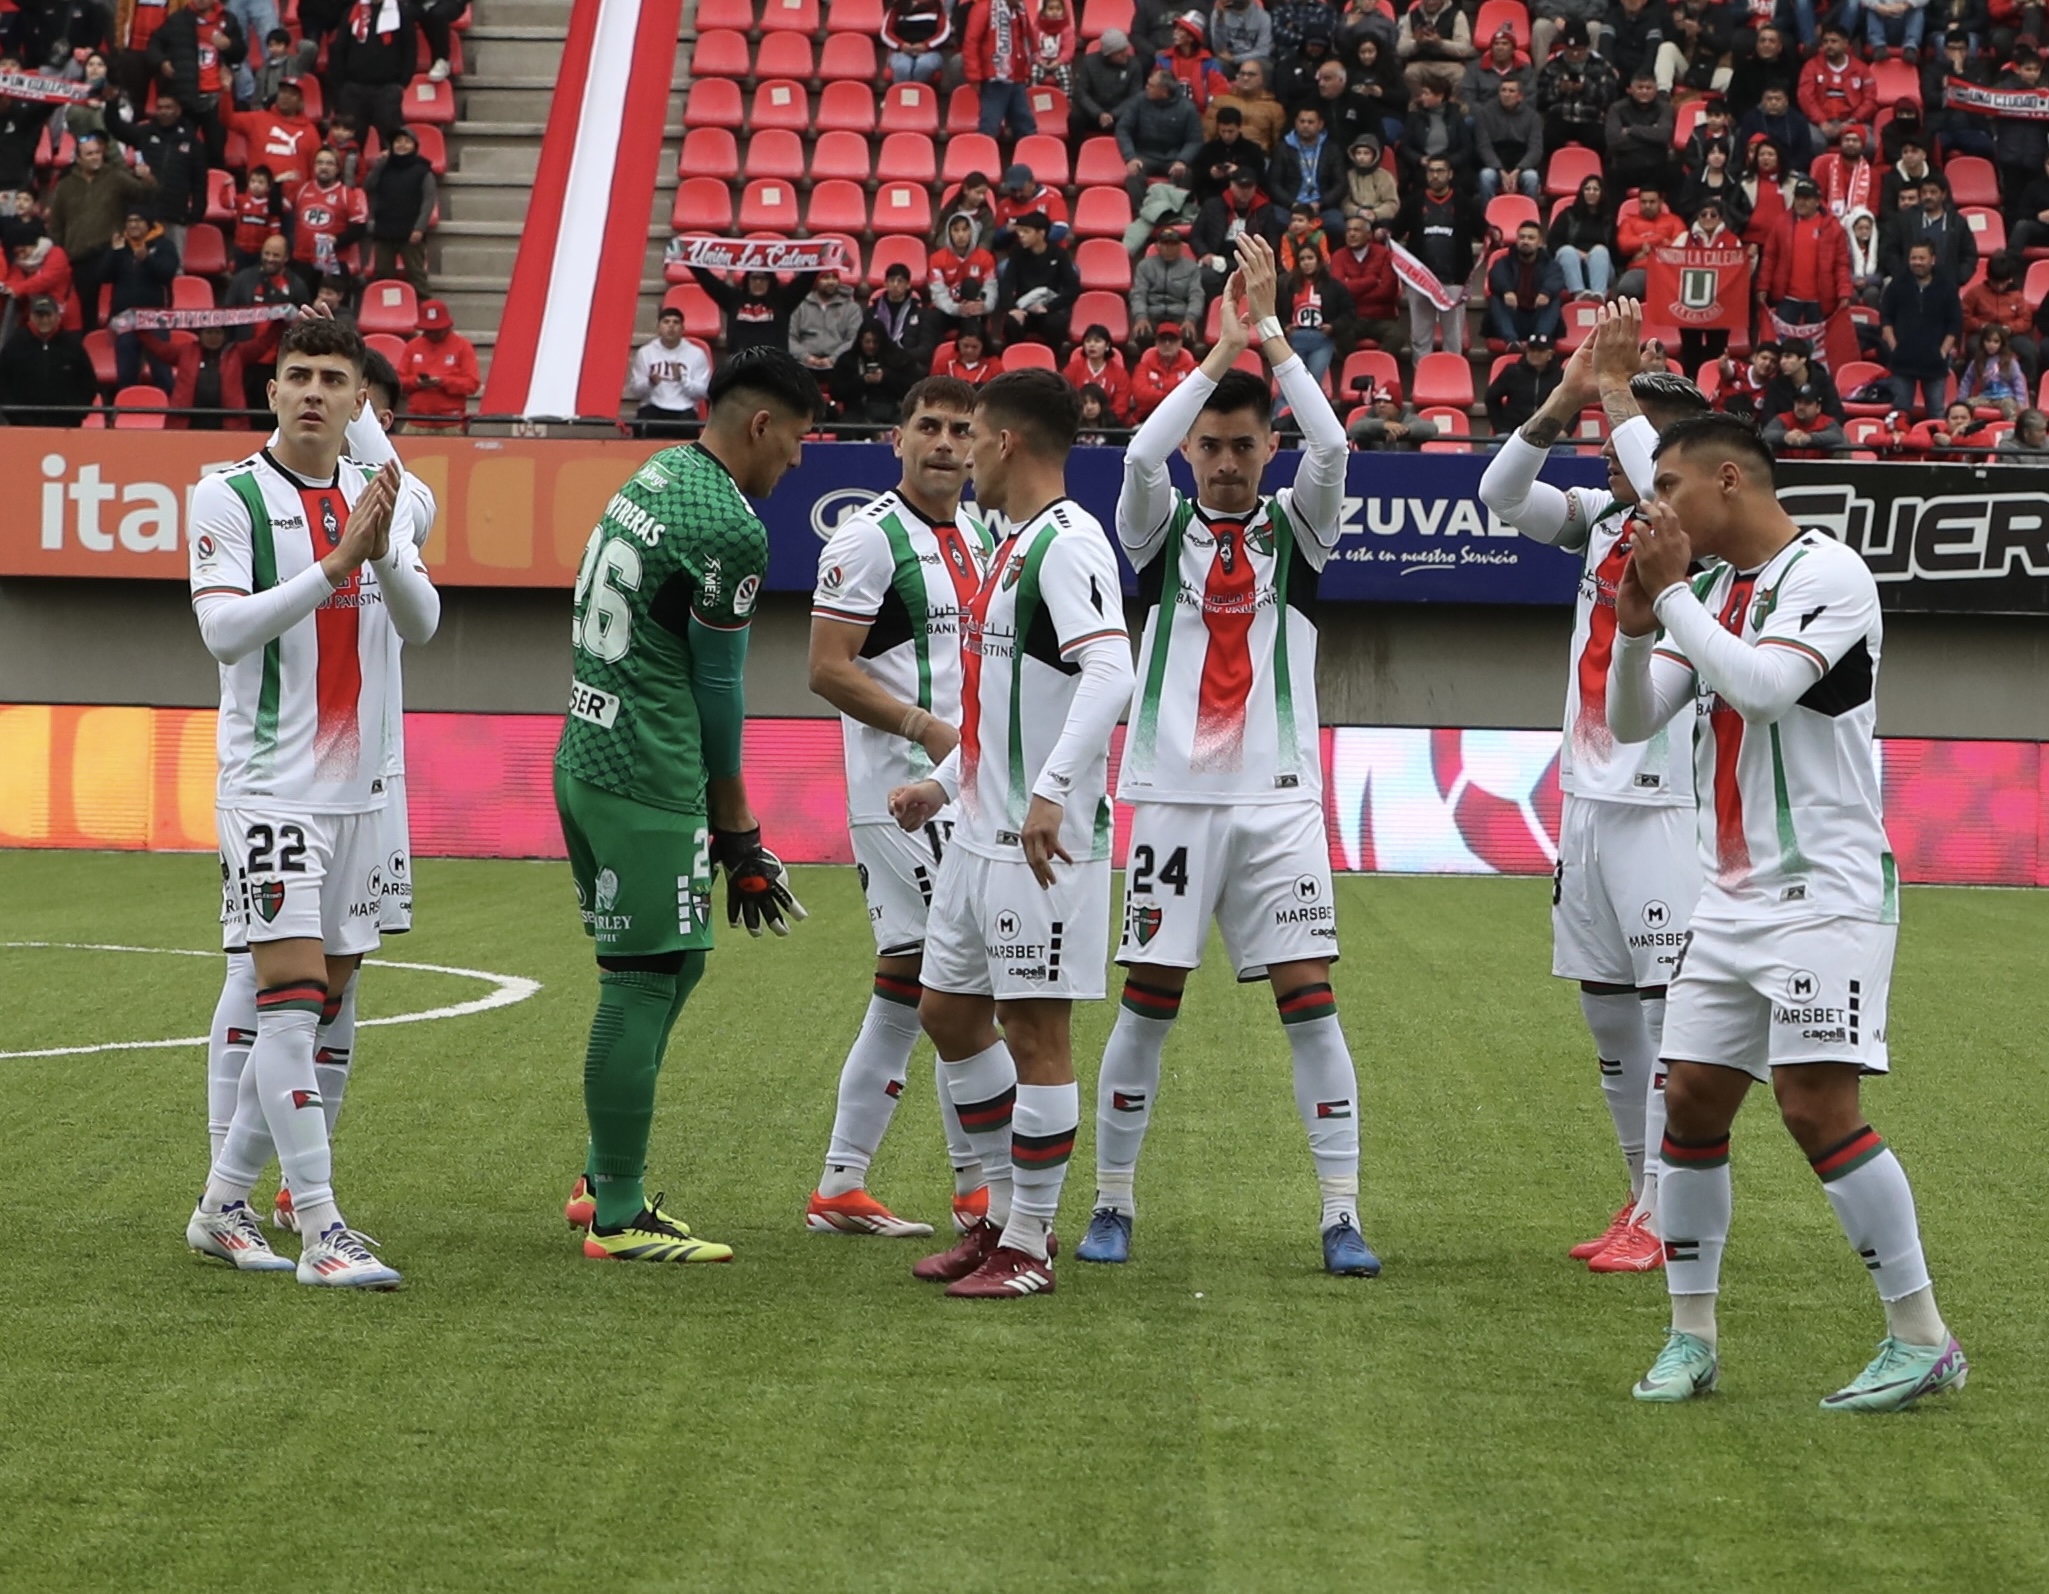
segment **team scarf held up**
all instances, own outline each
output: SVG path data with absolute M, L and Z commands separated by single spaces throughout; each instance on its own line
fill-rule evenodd
M 116 334 L 131 332 L 181 330 L 243 326 L 271 321 L 297 318 L 301 312 L 296 304 L 272 304 L 268 305 L 227 308 L 138 309 L 121 312 L 109 321 L 108 330 Z
M 0 70 L 0 97 L 40 103 L 65 104 L 84 104 L 94 96 L 95 91 L 86 84 L 40 74 Z
M 692 237 L 673 239 L 664 254 L 667 262 L 706 269 L 742 272 L 812 272 L 830 269 L 846 269 L 845 247 L 836 240 L 776 241 L 733 238 Z

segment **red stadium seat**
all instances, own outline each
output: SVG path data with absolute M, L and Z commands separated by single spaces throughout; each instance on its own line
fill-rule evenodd
M 838 267 L 844 281 L 850 285 L 863 281 L 862 254 L 857 238 L 847 233 L 835 231 L 827 232 L 814 231 L 811 238 L 814 242 L 839 244 L 841 251 Z M 794 274 L 786 274 L 782 280 L 791 280 Z
M 1104 32 L 1114 28 L 1129 33 L 1133 21 L 1134 11 L 1132 0 L 1087 0 L 1082 17 L 1081 38 L 1091 42 L 1100 38 Z
M 1901 99 L 1910 100 L 1918 106 L 1921 102 L 1921 85 L 1919 73 L 1915 66 L 1898 57 L 1872 64 L 1871 70 L 1877 97 L 1881 104 L 1891 106 Z
M 1035 343 L 1015 343 L 1008 346 L 1002 351 L 1001 360 L 1005 372 L 1029 369 L 1057 370 L 1058 366 L 1053 351 L 1044 345 Z
M 1463 355 L 1441 352 L 1423 355 L 1415 364 L 1413 400 L 1420 407 L 1433 405 L 1469 409 L 1474 401 L 1471 366 Z
M 748 179 L 779 179 L 793 183 L 805 176 L 806 164 L 803 141 L 796 132 L 785 129 L 771 129 L 755 133 L 749 144 L 743 172 Z
M 927 280 L 928 272 L 927 252 L 923 240 L 907 234 L 886 236 L 878 239 L 868 266 L 865 280 L 870 289 L 879 287 L 891 264 L 902 264 L 910 271 L 914 287 L 922 290 Z
M 801 83 L 785 79 L 769 79 L 757 85 L 748 122 L 752 130 L 785 129 L 801 133 L 811 130 L 812 120 L 809 96 Z
M 1470 418 L 1465 410 L 1451 407 L 1435 407 L 1419 411 L 1419 419 L 1435 422 L 1441 429 L 1457 437 L 1469 437 L 1471 433 Z
M 223 157 L 225 165 L 230 169 L 238 173 L 246 171 L 249 162 L 247 141 L 239 131 L 231 129 L 225 141 Z
M 1556 150 L 1548 160 L 1544 188 L 1545 194 L 1575 196 L 1581 183 L 1588 176 L 1602 176 L 1602 161 L 1599 152 L 1577 145 L 1568 145 Z
M 1073 180 L 1077 186 L 1121 185 L 1126 174 L 1125 163 L 1114 137 L 1098 136 L 1083 140 L 1075 162 Z
M 821 135 L 812 149 L 809 174 L 813 180 L 839 179 L 865 183 L 870 175 L 870 143 L 863 135 L 835 130 Z
M 1026 165 L 1040 182 L 1063 188 L 1068 182 L 1068 150 L 1064 138 L 1044 133 L 1019 138 L 1011 156 L 1012 163 Z M 985 168 L 993 176 L 999 175 L 993 170 Z
M 1243 371 L 1250 375 L 1268 380 L 1269 373 L 1259 351 L 1248 348 L 1242 352 L 1233 363 L 1233 369 Z
M 725 181 L 708 177 L 691 177 L 679 184 L 672 208 L 671 225 L 678 232 L 694 231 L 721 234 L 731 231 L 734 216 L 731 191 Z
M 1541 221 L 1536 201 L 1520 194 L 1501 194 L 1487 204 L 1485 215 L 1488 226 L 1495 231 L 1504 243 L 1512 240 L 1518 227 L 1525 221 L 1534 222 Z
M 692 50 L 689 66 L 693 78 L 721 77 L 735 79 L 752 76 L 752 62 L 746 39 L 742 32 L 726 29 L 701 30 Z
M 874 39 L 863 33 L 835 32 L 828 36 L 820 56 L 818 70 L 820 76 L 827 80 L 855 80 L 871 85 L 880 77 L 881 67 L 877 59 Z
M 866 196 L 861 184 L 840 179 L 829 179 L 815 184 L 811 192 L 806 211 L 805 227 L 814 234 L 826 231 L 859 233 L 866 229 L 868 223 Z
M 161 412 L 169 406 L 169 395 L 159 388 L 148 385 L 136 385 L 120 389 L 115 395 L 114 404 L 117 410 L 131 406 L 159 411 L 151 414 L 116 414 L 112 422 L 113 429 L 160 430 L 166 428 L 167 416 Z
M 403 360 L 407 340 L 391 334 L 376 333 L 364 335 L 364 342 L 367 348 L 382 355 L 395 366 Z
M 884 95 L 878 129 L 885 134 L 896 132 L 912 132 L 932 136 L 939 131 L 939 102 L 937 93 L 930 84 L 905 83 L 892 85 Z
M 731 131 L 721 128 L 689 129 L 684 139 L 678 165 L 678 178 L 709 177 L 725 180 L 737 180 L 740 171 L 737 143 Z
M 930 186 L 901 182 L 884 184 L 876 194 L 871 227 L 876 234 L 914 234 L 922 237 L 930 234 L 932 227 L 931 194 Z
M 945 118 L 945 130 L 950 136 L 978 132 L 980 113 L 979 93 L 975 85 L 963 83 L 954 89 L 948 99 Z
M 445 139 L 441 129 L 433 126 L 415 126 L 408 124 L 406 130 L 414 136 L 420 156 L 428 161 L 430 168 L 438 178 L 447 174 L 447 155 Z M 383 144 L 373 128 L 364 138 L 363 159 L 365 168 L 384 154 Z
M 173 278 L 171 285 L 171 307 L 175 309 L 211 309 L 216 306 L 213 284 L 203 277 L 182 274 Z
M 1067 127 L 1070 113 L 1070 103 L 1067 95 L 1058 87 L 1048 84 L 1034 85 L 1028 92 L 1028 102 L 1042 131 L 1063 130 Z
M 1519 50 L 1527 52 L 1531 49 L 1530 18 L 1522 0 L 1484 0 L 1472 25 L 1471 32 L 1473 44 L 1483 51 L 1502 26 L 1506 25 L 1512 30 Z
M 1577 301 L 1564 306 L 1563 320 L 1558 342 L 1559 349 L 1568 353 L 1578 348 L 1593 332 L 1598 320 L 1600 304 L 1589 301 Z
M 118 368 L 113 334 L 103 328 L 83 334 L 83 346 L 92 363 L 96 379 L 102 387 L 111 389 L 118 383 Z
M 2005 251 L 2007 244 L 2007 236 L 2003 215 L 1995 208 L 1972 206 L 1961 209 L 1962 217 L 1973 233 L 1981 266 L 1993 254 Z
M 1089 238 L 1081 241 L 1073 254 L 1083 290 L 1100 290 L 1115 293 L 1128 293 L 1132 282 L 1132 263 L 1120 240 L 1105 238 Z
M 1087 187 L 1080 192 L 1074 210 L 1072 230 L 1077 238 L 1100 237 L 1121 238 L 1134 220 L 1128 195 L 1121 186 L 1113 187 Z
M 954 136 L 947 143 L 941 171 L 942 181 L 947 184 L 958 184 L 971 172 L 980 171 L 994 180 L 999 178 L 1004 166 L 996 139 L 977 133 L 966 133 Z
M 881 0 L 833 0 L 824 21 L 829 34 L 851 33 L 879 37 L 884 19 L 884 8 Z
M 821 8 L 818 0 L 766 0 L 762 17 L 762 29 L 787 30 L 811 34 L 819 33 L 821 24 Z
M 720 335 L 721 327 L 720 311 L 702 287 L 692 279 L 670 287 L 664 297 L 662 306 L 680 308 L 684 314 L 686 335 L 714 339 Z
M 327 115 L 320 77 L 308 72 L 298 79 L 302 92 L 302 112 L 307 118 L 317 121 L 325 121 Z M 429 61 L 420 64 L 419 71 L 424 72 L 433 64 Z M 456 55 L 451 55 L 451 67 L 455 65 Z M 460 46 L 452 46 L 458 53 Z
M 419 76 L 408 85 L 402 103 L 402 119 L 409 124 L 445 127 L 457 121 L 457 108 L 452 81 L 435 81 Z
M 1705 98 L 1696 98 L 1687 101 L 1676 109 L 1673 148 L 1683 149 L 1703 117 L 1709 103 Z
M 799 215 L 795 185 L 792 181 L 780 179 L 759 179 L 748 183 L 743 191 L 738 213 L 738 225 L 743 232 L 759 230 L 793 235 L 797 229 Z
M 208 221 L 234 220 L 236 193 L 234 179 L 229 172 L 216 168 L 207 171 L 207 204 L 205 214 Z
M 2000 201 L 1997 174 L 1992 162 L 1984 158 L 1971 156 L 1954 156 L 1943 169 L 1943 174 L 1950 186 L 1952 201 L 1961 209 L 1976 206 L 1999 207 Z
M 1093 324 L 1102 324 L 1110 333 L 1113 344 L 1122 345 L 1130 336 L 1128 303 L 1125 295 L 1106 291 L 1087 291 L 1078 296 L 1073 307 L 1070 323 L 1072 336 L 1079 339 L 1083 329 Z
M 366 335 L 373 332 L 409 338 L 418 330 L 419 314 L 418 300 L 412 287 L 402 280 L 386 279 L 371 283 L 366 287 L 357 320 L 359 329 Z
M 755 27 L 755 18 L 752 0 L 700 0 L 696 10 L 695 24 L 700 33 L 708 29 L 732 29 L 744 33 L 751 33 Z
M 45 123 L 34 154 L 34 165 L 38 167 L 54 167 L 60 170 L 70 167 L 75 158 L 75 138 L 67 131 L 54 146 L 51 141 L 51 124 Z
M 1889 398 L 1884 402 L 1858 402 L 1850 396 L 1869 383 L 1889 381 L 1889 373 L 1886 367 L 1878 363 L 1860 360 L 1845 363 L 1840 371 L 1833 373 L 1838 393 L 1842 397 L 1846 417 L 1885 417 L 1893 407 Z
M 805 33 L 778 31 L 764 34 L 755 57 L 754 74 L 761 79 L 776 78 L 808 80 L 817 76 L 816 54 L 812 39 Z M 699 70 L 693 62 L 693 76 Z
M 683 124 L 686 128 L 713 127 L 736 130 L 745 125 L 742 95 L 737 83 L 722 79 L 704 79 L 693 82 L 686 92 Z
M 919 133 L 892 133 L 884 136 L 875 169 L 875 175 L 879 181 L 904 181 L 931 184 L 937 181 L 937 158 L 931 138 Z
M 2039 305 L 2049 298 L 2049 260 L 2036 260 L 2029 265 L 2024 283 L 2024 296 L 2027 302 Z
M 876 98 L 871 85 L 848 81 L 834 81 L 824 85 L 816 125 L 820 131 L 849 131 L 866 135 L 874 131 L 876 118 Z
M 1860 416 L 1847 419 L 1843 429 L 1847 442 L 1859 445 L 1883 445 L 1890 441 L 1891 432 L 1884 419 L 1876 417 Z
M 217 226 L 202 222 L 188 226 L 185 242 L 183 269 L 194 276 L 207 277 L 225 275 L 229 269 L 229 260 L 223 235 Z

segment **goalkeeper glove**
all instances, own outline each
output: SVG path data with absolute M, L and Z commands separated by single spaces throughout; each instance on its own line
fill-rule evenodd
M 727 904 L 729 926 L 743 924 L 750 935 L 759 938 L 764 922 L 778 937 L 789 934 L 789 921 L 808 918 L 807 912 L 788 887 L 786 870 L 780 860 L 762 844 L 758 825 L 748 831 L 714 834 L 712 845 L 714 867 L 723 868 L 728 880 Z

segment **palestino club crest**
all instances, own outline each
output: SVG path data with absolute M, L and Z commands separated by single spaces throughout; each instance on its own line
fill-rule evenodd
M 1163 910 L 1156 905 L 1148 904 L 1141 906 L 1134 906 L 1131 913 L 1131 930 L 1133 938 L 1141 948 L 1148 946 L 1160 929 L 1163 919 Z
M 254 909 L 266 924 L 274 922 L 284 903 L 286 891 L 284 883 L 280 881 L 265 881 L 251 886 L 251 901 Z
M 341 537 L 341 529 L 331 498 L 323 497 L 321 501 L 322 527 L 328 546 L 332 548 L 337 547 Z
M 1004 569 L 1001 584 L 1003 590 L 1007 591 L 1015 587 L 1020 579 L 1026 562 L 1024 554 L 1017 554 L 1012 557 Z

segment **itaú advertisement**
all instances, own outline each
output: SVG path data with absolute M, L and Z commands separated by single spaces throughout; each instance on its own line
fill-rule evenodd
M 1334 869 L 1357 872 L 1547 874 L 1555 862 L 1560 807 L 1556 732 L 1342 727 L 1322 732 L 1327 830 Z M 214 849 L 214 716 L 210 710 L 0 704 L 0 846 L 193 851 Z M 1892 739 L 1880 744 L 1888 827 L 1904 878 L 1913 883 L 2049 886 L 2049 762 L 2042 743 Z M 556 716 L 417 713 L 407 715 L 408 797 L 415 852 L 425 857 L 563 857 L 551 793 L 551 761 L 561 720 Z M 745 752 L 750 792 L 771 845 L 792 863 L 850 863 L 838 721 L 764 718 L 748 723 Z M 1115 856 L 1123 861 L 1130 811 L 1119 807 Z

